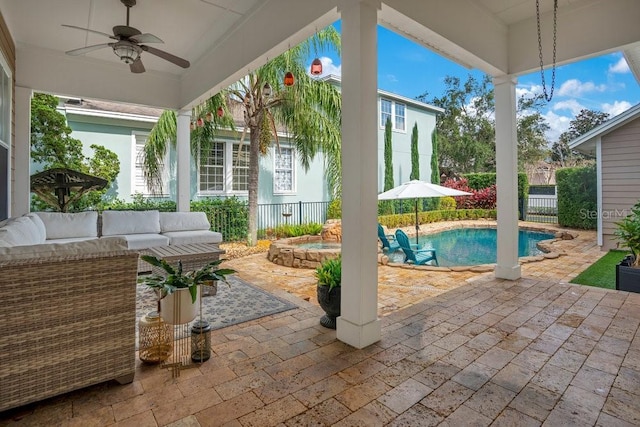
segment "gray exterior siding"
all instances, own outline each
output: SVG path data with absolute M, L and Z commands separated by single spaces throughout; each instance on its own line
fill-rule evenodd
M 601 137 L 602 206 L 602 220 L 603 250 L 617 248 L 619 242 L 615 239 L 614 232 L 616 228 L 615 223 L 630 213 L 630 208 L 640 200 L 640 117 Z

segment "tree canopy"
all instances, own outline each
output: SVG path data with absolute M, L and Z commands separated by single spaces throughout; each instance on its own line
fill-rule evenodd
M 83 146 L 82 141 L 71 137 L 72 129 L 68 126 L 65 116 L 57 110 L 59 99 L 52 95 L 41 93 L 35 93 L 31 101 L 31 158 L 38 166 L 38 172 L 54 168 L 67 168 L 108 180 L 109 185 L 105 189 L 88 192 L 68 206 L 68 210 L 80 210 L 97 207 L 100 203 L 107 202 L 115 196 L 108 197 L 108 191 L 120 172 L 120 163 L 116 154 L 103 146 L 92 144 L 93 157 L 86 157 L 83 153 Z M 33 210 L 43 210 L 47 207 L 58 208 L 58 206 L 47 203 L 35 194 L 32 200 Z

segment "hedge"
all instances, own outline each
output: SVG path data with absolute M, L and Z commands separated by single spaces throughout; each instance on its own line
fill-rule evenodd
M 494 209 L 460 209 L 456 210 L 443 210 L 418 212 L 419 223 L 422 224 L 444 221 L 471 219 L 496 219 L 498 212 Z M 389 228 L 395 228 L 406 227 L 415 225 L 415 212 L 412 213 L 389 215 L 378 217 L 379 223 Z
M 556 170 L 558 220 L 559 226 L 584 229 L 597 229 L 597 223 L 597 178 L 595 165 L 591 165 L 585 167 L 565 168 Z

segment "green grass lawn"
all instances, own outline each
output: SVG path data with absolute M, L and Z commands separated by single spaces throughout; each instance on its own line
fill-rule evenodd
M 611 289 L 615 289 L 616 275 L 615 266 L 629 253 L 625 251 L 611 250 L 572 280 L 571 283 L 586 285 Z

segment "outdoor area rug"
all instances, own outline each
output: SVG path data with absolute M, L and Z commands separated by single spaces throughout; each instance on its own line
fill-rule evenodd
M 202 297 L 202 318 L 208 322 L 214 330 L 266 316 L 297 308 L 295 304 L 275 296 L 232 275 L 227 277 L 230 286 L 222 282 L 218 282 L 216 295 Z M 157 311 L 157 298 L 154 290 L 142 284 L 138 284 L 136 302 L 136 338 L 138 334 L 138 320 L 144 315 L 152 311 Z

